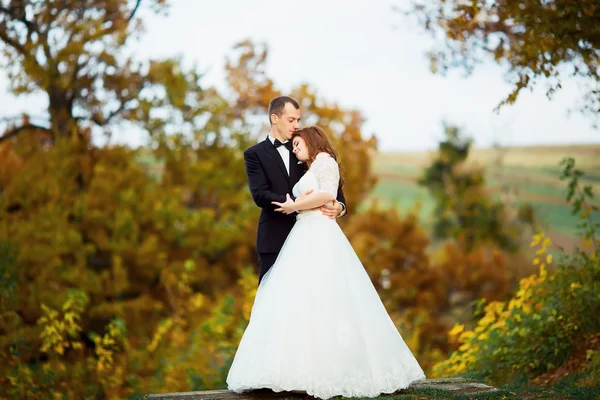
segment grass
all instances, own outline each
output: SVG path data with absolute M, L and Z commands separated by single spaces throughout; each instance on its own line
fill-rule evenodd
M 420 205 L 419 213 L 422 225 L 429 225 L 428 217 L 432 214 L 435 204 L 433 199 L 424 188 L 417 185 L 404 182 L 395 182 L 389 179 L 381 179 L 375 188 L 369 200 L 375 200 L 384 207 L 395 207 L 402 213 L 414 210 L 417 203 Z M 363 206 L 368 205 L 368 201 Z

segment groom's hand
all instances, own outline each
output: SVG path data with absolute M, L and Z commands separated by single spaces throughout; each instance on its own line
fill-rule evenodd
M 342 205 L 336 200 L 333 200 L 333 202 L 331 205 L 327 204 L 320 207 L 322 214 L 330 218 L 330 219 L 334 219 L 336 218 L 342 213 L 343 209 Z

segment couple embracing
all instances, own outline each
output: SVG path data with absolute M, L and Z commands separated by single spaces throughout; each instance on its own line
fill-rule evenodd
M 411 382 L 425 378 L 423 371 L 395 327 L 362 264 L 336 221 L 347 212 L 342 190 L 344 185 L 337 154 L 323 130 L 315 126 L 299 130 L 301 112 L 298 103 L 290 97 L 283 96 L 271 100 L 268 111 L 272 131 L 265 140 L 248 149 L 244 154 L 250 190 L 256 204 L 262 209 L 259 221 L 256 246 L 259 257 L 259 284 L 249 322 L 240 343 L 227 378 L 228 388 L 236 393 L 265 388 L 278 392 L 283 391 L 299 392 L 324 399 L 336 396 L 355 397 L 375 397 L 383 393 L 392 393 L 409 386 Z

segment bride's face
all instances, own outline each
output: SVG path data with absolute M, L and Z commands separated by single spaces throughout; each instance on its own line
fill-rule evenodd
M 292 145 L 293 143 L 293 152 L 296 156 L 299 161 L 307 161 L 309 158 L 309 153 L 305 141 L 302 137 L 297 136 L 293 140 Z

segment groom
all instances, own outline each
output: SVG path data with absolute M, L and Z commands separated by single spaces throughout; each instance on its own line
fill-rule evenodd
M 244 152 L 245 165 L 251 194 L 256 204 L 262 209 L 258 225 L 256 249 L 259 261 L 259 282 L 274 263 L 283 245 L 295 222 L 296 214 L 287 215 L 274 210 L 278 207 L 271 202 L 285 202 L 287 193 L 295 200 L 291 190 L 305 172 L 304 165 L 299 163 L 296 157 L 292 152 L 291 136 L 298 129 L 301 117 L 299 104 L 292 98 L 285 96 L 281 96 L 270 101 L 268 111 L 271 128 L 269 136 L 263 141 L 251 147 Z M 321 210 L 323 214 L 332 218 L 345 215 L 346 211 L 344 195 L 340 190 L 336 201 L 331 205 L 322 206 Z

